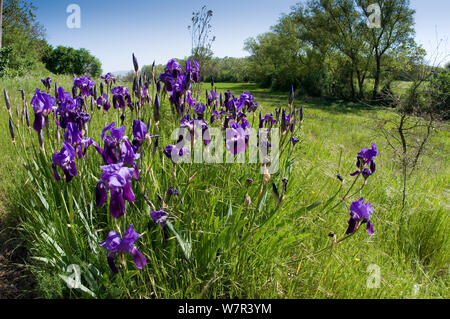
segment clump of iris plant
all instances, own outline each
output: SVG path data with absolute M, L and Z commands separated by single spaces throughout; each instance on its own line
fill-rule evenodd
M 347 235 L 355 233 L 359 229 L 362 224 L 366 224 L 366 229 L 370 236 L 374 234 L 374 229 L 373 225 L 370 220 L 370 216 L 373 212 L 370 202 L 364 203 L 364 198 L 361 199 L 352 203 L 350 207 L 350 218 L 348 221 L 349 226 L 346 232 Z
M 77 88 L 81 91 L 79 93 L 82 97 L 86 98 L 90 96 L 93 96 L 93 89 L 95 85 L 95 82 L 85 75 L 79 78 L 76 78 L 74 74 L 73 79 L 73 85 L 74 89 L 73 92 L 75 93 Z M 73 94 L 73 97 L 76 97 L 76 95 L 77 94 Z
M 100 147 L 96 146 L 97 150 L 102 156 L 106 164 L 116 164 L 121 163 L 125 165 L 129 165 L 134 167 L 136 179 L 138 179 L 138 170 L 137 165 L 134 161 L 140 158 L 140 154 L 135 153 L 132 145 L 129 140 L 125 135 L 126 127 L 124 126 L 117 128 L 116 129 L 114 121 L 103 129 L 101 137 L 104 143 L 104 147 L 103 151 Z
M 133 257 L 135 265 L 139 269 L 143 269 L 147 265 L 147 261 L 145 256 L 136 248 L 135 243 L 141 235 L 134 230 L 131 224 L 122 238 L 118 232 L 114 231 L 110 231 L 107 238 L 102 242 L 101 241 L 100 246 L 107 250 L 107 256 L 108 264 L 113 273 L 117 275 L 118 271 L 114 261 L 114 258 L 117 253 L 131 253 Z
M 172 59 L 166 65 L 165 73 L 161 74 L 159 78 L 165 85 L 165 89 L 169 94 L 169 99 L 171 103 L 173 112 L 179 114 L 183 114 L 188 105 L 191 106 L 196 102 L 193 98 L 191 90 L 192 84 L 198 82 L 199 78 L 198 72 L 200 68 L 198 63 L 195 59 L 192 63 L 189 59 L 186 63 L 186 72 L 183 72 L 180 64 L 176 60 Z
M 111 92 L 113 95 L 113 105 L 114 109 L 118 109 L 118 108 L 122 109 L 126 108 L 126 106 L 132 107 L 132 103 L 128 88 L 126 87 L 121 86 L 117 86 L 112 89 Z

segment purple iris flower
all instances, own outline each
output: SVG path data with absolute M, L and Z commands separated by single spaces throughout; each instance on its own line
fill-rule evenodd
M 164 150 L 163 152 L 172 162 L 176 164 L 182 157 L 190 154 L 190 152 L 187 148 L 173 145 L 168 145 Z
M 86 154 L 87 150 L 90 145 L 94 144 L 97 149 L 98 145 L 89 137 L 83 137 L 82 131 L 77 124 L 71 122 L 68 123 L 66 131 L 64 135 L 65 142 L 69 143 L 75 150 L 76 156 L 78 158 L 82 158 Z
M 81 93 L 81 96 L 85 97 L 92 96 L 93 94 L 93 87 L 95 86 L 95 82 L 90 79 L 89 77 L 85 76 L 79 77 L 81 78 L 76 78 L 74 74 L 73 79 L 73 81 L 74 87 L 80 89 Z
M 214 103 L 215 103 L 215 107 L 219 106 L 217 104 L 220 96 L 219 93 L 213 90 L 211 90 L 207 96 L 207 105 L 210 106 Z
M 123 166 L 123 164 L 112 164 L 105 166 L 100 166 L 103 172 L 96 188 L 96 206 L 100 207 L 104 205 L 107 199 L 107 193 L 109 190 L 111 194 L 110 205 L 110 212 L 113 217 L 117 219 L 124 215 L 126 210 L 125 205 L 125 200 L 132 203 L 135 199 L 135 196 L 131 187 L 131 180 L 136 169 Z
M 55 180 L 58 181 L 60 180 L 60 176 L 57 171 L 57 166 L 61 167 L 64 173 L 66 182 L 69 183 L 77 173 L 76 165 L 74 160 L 75 158 L 75 149 L 67 142 L 63 142 L 63 146 L 60 152 L 54 152 L 52 159 L 52 167 Z
M 107 257 L 108 263 L 113 273 L 117 274 L 118 270 L 114 262 L 114 258 L 115 254 L 120 252 L 125 253 L 131 253 L 133 257 L 135 265 L 138 269 L 142 269 L 147 263 L 145 256 L 136 248 L 135 243 L 141 235 L 134 231 L 133 226 L 131 224 L 124 234 L 123 238 L 120 237 L 120 234 L 115 231 L 110 231 L 107 238 L 99 245 L 107 250 Z
M 197 104 L 197 100 L 194 97 L 193 99 L 192 93 L 189 89 L 186 93 L 186 102 L 191 108 L 196 102 Z
M 63 87 L 59 87 L 57 90 L 56 97 L 56 101 L 58 104 L 59 105 L 69 100 L 72 100 L 71 95 L 69 92 L 65 92 Z
M 127 104 L 130 108 L 132 104 L 132 103 L 128 88 L 126 87 L 121 86 L 117 86 L 110 91 L 113 95 L 113 106 L 115 109 L 120 108 L 126 108 Z
M 133 123 L 133 136 L 134 138 L 132 143 L 135 150 L 136 151 L 141 147 L 144 142 L 145 141 L 148 130 L 146 124 L 139 120 L 134 120 Z
M 116 83 L 116 79 L 113 77 L 111 73 L 107 73 L 105 76 L 101 76 L 101 80 L 102 78 L 108 86 L 110 83 L 114 83 L 114 84 Z
M 226 147 L 228 151 L 235 155 L 239 153 L 245 152 L 247 146 L 246 145 L 246 132 L 242 126 L 237 123 L 233 121 L 233 122 L 230 123 L 230 127 L 226 131 Z
M 45 124 L 45 119 L 54 108 L 56 99 L 47 94 L 42 92 L 37 88 L 35 94 L 30 103 L 35 113 L 35 119 L 33 127 L 38 133 L 40 133 Z
M 160 208 L 162 209 L 159 211 L 152 211 L 151 213 L 151 217 L 154 223 L 157 224 L 159 224 L 163 229 L 166 225 L 166 223 L 168 216 L 166 212 L 165 214 L 164 208 Z
M 108 102 L 108 97 L 106 93 L 105 92 L 102 96 L 98 97 L 97 101 L 97 105 L 103 107 L 104 112 L 106 112 L 110 109 L 111 105 L 109 101 Z
M 376 170 L 376 165 L 374 161 L 374 159 L 378 154 L 377 148 L 376 144 L 372 143 L 371 148 L 372 149 L 363 149 L 359 152 L 358 153 L 356 165 L 359 169 L 350 175 L 352 176 L 356 176 L 362 174 L 365 179 L 366 179 L 373 174 Z M 368 168 L 364 166 L 369 165 L 369 168 Z
M 346 232 L 347 235 L 355 232 L 359 229 L 360 225 L 365 223 L 367 224 L 366 229 L 370 236 L 374 234 L 374 229 L 373 225 L 370 220 L 370 216 L 373 212 L 370 202 L 364 204 L 364 197 L 359 200 L 352 203 L 350 207 L 350 218 L 348 221 L 349 226 Z
M 174 59 L 170 59 L 172 60 L 169 60 L 166 66 L 166 72 L 173 76 L 173 77 L 177 77 L 179 75 L 183 73 L 183 71 L 180 64 Z
M 197 114 L 198 118 L 198 119 L 203 120 L 204 115 L 206 108 L 204 104 L 203 103 L 199 103 L 195 105 L 194 112 Z
M 49 91 L 51 86 L 52 79 L 53 78 L 49 77 L 45 79 L 41 79 L 41 81 L 46 89 L 48 90 L 46 91 Z
M 195 60 L 193 60 L 192 64 L 190 60 L 189 59 L 186 63 L 186 73 L 188 73 L 192 76 L 191 77 L 192 82 L 197 83 L 199 80 L 199 72 L 200 68 L 199 63 Z
M 212 113 L 210 121 L 210 124 L 213 124 L 214 120 L 222 118 L 221 117 L 221 115 L 219 111 L 215 110 L 213 110 Z
M 260 120 L 264 123 L 262 124 L 268 123 L 270 127 L 276 124 L 277 123 L 275 119 L 274 120 L 274 116 L 273 113 L 269 113 L 271 114 L 267 114 Z
M 69 96 L 65 95 L 68 94 L 62 90 L 58 94 L 58 107 L 56 112 L 59 116 L 59 120 L 58 124 L 64 129 L 66 129 L 69 123 L 75 123 L 80 127 L 80 131 L 84 124 L 90 121 L 90 117 L 89 113 L 80 112 L 82 108 L 83 102 L 83 98 L 79 97 L 73 99 Z
M 254 97 L 249 93 L 251 92 L 243 92 L 240 97 L 239 100 L 239 105 L 238 109 L 243 109 L 241 108 L 247 107 L 247 110 L 251 112 L 253 112 L 257 110 L 258 104 L 254 102 Z

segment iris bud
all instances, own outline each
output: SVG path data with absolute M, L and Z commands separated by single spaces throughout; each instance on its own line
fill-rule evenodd
M 137 73 L 139 69 L 139 67 L 137 59 L 134 53 L 132 54 L 134 69 L 136 73 Z

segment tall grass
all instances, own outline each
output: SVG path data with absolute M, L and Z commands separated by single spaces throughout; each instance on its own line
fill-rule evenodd
M 95 187 L 101 173 L 99 166 L 103 163 L 93 148 L 88 151 L 87 157 L 76 162 L 80 174 L 69 184 L 54 181 L 51 166 L 51 154 L 60 147 L 51 135 L 46 140 L 46 156 L 39 151 L 36 132 L 29 133 L 21 124 L 19 130 L 24 136 L 24 146 L 18 137 L 16 148 L 10 143 L 6 108 L 0 112 L 3 151 L 0 155 L 2 192 L 7 198 L 7 208 L 12 225 L 19 229 L 29 248 L 28 264 L 34 275 L 40 296 L 53 298 L 237 298 L 448 298 L 449 229 L 448 182 L 450 175 L 448 161 L 450 135 L 447 126 L 433 139 L 431 148 L 409 186 L 407 208 L 402 210 L 400 173 L 382 137 L 373 130 L 375 119 L 391 116 L 384 108 L 369 109 L 358 105 L 323 101 L 295 101 L 305 109 L 305 120 L 300 134 L 301 142 L 285 157 L 281 171 L 271 179 L 281 188 L 281 178 L 289 177 L 287 197 L 277 209 L 270 182 L 260 190 L 263 178 L 259 173 L 259 164 L 178 164 L 177 179 L 172 178 L 172 163 L 160 152 L 165 145 L 170 144 L 169 135 L 173 125 L 167 100 L 163 104 L 162 128 L 159 151 L 153 156 L 149 145 L 138 162 L 142 174 L 139 182 L 132 184 L 137 199 L 128 205 L 125 218 L 114 222 L 107 206 L 95 208 Z M 331 241 L 327 235 L 331 231 L 339 235 L 345 232 L 349 215 L 349 202 L 336 199 L 326 208 L 327 202 L 339 189 L 338 172 L 345 177 L 344 190 L 350 187 L 356 152 L 372 143 L 378 144 L 377 172 L 353 199 L 366 198 L 376 210 L 372 216 L 376 234 L 371 237 L 362 229 L 349 239 L 329 249 Z M 135 244 L 147 257 L 148 265 L 142 270 L 136 269 L 130 255 L 124 258 L 118 275 L 112 274 L 106 261 L 106 252 L 98 245 L 116 223 L 123 232 L 131 223 L 142 236 Z M 265 112 L 274 112 L 274 107 L 287 107 L 287 94 L 258 89 L 250 84 L 216 84 L 219 90 L 229 89 L 236 95 L 249 88 Z M 169 187 L 176 187 L 181 194 L 167 202 L 170 241 L 165 242 L 161 228 L 151 223 L 149 203 L 145 200 L 144 194 L 158 210 L 160 201 Z M 17 89 L 24 88 L 29 102 L 35 87 L 40 86 L 40 79 L 30 79 L 0 82 L 0 88 L 8 88 L 13 107 L 20 101 Z M 95 114 L 89 125 L 89 135 L 99 141 L 102 128 L 118 117 L 111 109 L 107 115 Z M 68 275 L 67 268 L 71 264 L 80 265 L 83 288 L 69 289 L 61 276 Z M 368 265 L 379 265 L 381 272 L 381 288 L 367 288 Z M 245 199 L 247 177 L 255 180 L 249 192 L 253 202 L 246 210 Z M 127 135 L 131 135 L 132 113 L 128 110 L 126 115 Z M 55 80 L 67 89 L 71 87 L 71 78 L 60 78 Z

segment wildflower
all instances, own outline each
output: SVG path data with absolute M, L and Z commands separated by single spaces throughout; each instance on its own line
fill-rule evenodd
M 376 169 L 376 165 L 375 164 L 374 159 L 378 154 L 377 148 L 376 144 L 372 143 L 372 145 L 371 149 L 363 149 L 359 152 L 358 153 L 356 165 L 359 169 L 350 175 L 352 176 L 356 176 L 362 174 L 364 178 L 365 179 L 366 179 L 374 173 Z M 364 166 L 369 165 L 369 168 L 368 168 Z
M 51 77 L 49 77 L 45 79 L 41 79 L 41 81 L 46 89 L 47 89 L 47 92 L 51 91 L 50 90 L 52 80 Z
M 163 228 L 166 226 L 166 222 L 168 217 L 167 212 L 166 214 L 163 207 L 160 211 L 152 211 L 151 213 L 151 217 L 154 223 L 157 224 L 158 224 Z
M 175 164 L 183 157 L 190 154 L 190 151 L 186 148 L 173 145 L 169 145 L 164 149 L 163 153 Z
M 35 113 L 35 119 L 33 127 L 39 134 L 41 132 L 45 124 L 45 120 L 53 109 L 56 100 L 48 94 L 42 92 L 37 88 L 35 94 L 33 97 L 30 104 L 31 104 Z
M 292 105 L 294 101 L 294 88 L 292 84 L 291 87 L 289 94 L 289 105 Z
M 93 144 L 97 147 L 99 146 L 89 137 L 85 138 L 82 134 L 82 131 L 77 124 L 71 122 L 67 125 L 67 129 L 64 135 L 65 142 L 69 143 L 75 150 L 76 156 L 78 158 L 82 158 L 86 153 L 89 146 Z
M 121 86 L 117 86 L 110 91 L 113 95 L 113 106 L 115 109 L 120 108 L 126 108 L 127 104 L 130 108 L 132 104 L 132 103 L 128 88 Z
M 77 174 L 76 164 L 74 160 L 75 158 L 75 149 L 67 142 L 63 142 L 63 146 L 60 152 L 54 152 L 52 159 L 52 167 L 55 180 L 57 181 L 61 180 L 56 168 L 58 166 L 61 167 L 65 175 L 65 179 L 68 184 Z
M 4 96 L 7 109 L 10 115 L 11 115 L 11 113 L 10 109 L 11 109 L 10 105 L 10 101 L 8 93 L 5 87 L 4 92 Z
M 109 101 L 108 102 L 108 97 L 106 93 L 103 93 L 97 100 L 97 104 L 98 106 L 102 106 L 104 111 L 106 112 L 110 109 L 111 105 Z
M 204 116 L 204 113 L 206 109 L 205 105 L 203 103 L 199 103 L 195 105 L 194 112 L 195 113 L 197 114 L 199 120 L 203 120 Z
M 15 146 L 15 135 L 14 128 L 11 117 L 9 117 L 9 127 L 10 133 L 12 140 L 12 142 Z
M 113 217 L 117 219 L 124 215 L 126 210 L 125 205 L 125 200 L 132 203 L 135 199 L 135 196 L 131 187 L 131 179 L 134 175 L 135 169 L 126 167 L 121 164 L 113 164 L 106 166 L 100 166 L 103 172 L 96 188 L 96 206 L 100 207 L 104 205 L 107 199 L 107 193 L 109 190 L 111 194 L 110 207 L 110 212 Z
M 192 82 L 197 83 L 199 80 L 199 69 L 200 71 L 199 63 L 195 60 L 193 60 L 192 64 L 190 60 L 189 59 L 187 62 L 186 60 L 186 73 L 190 74 L 190 75 Z
M 138 72 L 139 68 L 138 62 L 136 57 L 134 53 L 132 55 L 134 69 L 136 73 Z
M 226 131 L 226 147 L 228 151 L 235 155 L 239 154 L 240 153 L 245 152 L 246 148 L 246 134 L 243 127 L 242 126 L 235 122 L 231 122 L 230 125 L 230 129 L 229 127 Z
M 169 186 L 166 196 L 166 201 L 168 202 L 172 196 L 178 196 L 179 194 L 177 189 L 170 187 Z
M 113 77 L 111 73 L 107 73 L 105 76 L 101 76 L 101 80 L 102 78 L 108 86 L 110 83 L 114 83 L 114 84 L 116 83 L 116 79 Z
M 351 234 L 357 231 L 361 225 L 361 224 L 367 223 L 366 229 L 370 236 L 374 234 L 374 229 L 373 225 L 370 220 L 370 216 L 373 212 L 370 202 L 364 204 L 364 197 L 359 200 L 352 203 L 350 207 L 350 218 L 348 221 L 349 226 L 346 232 L 347 235 Z
M 93 94 L 93 88 L 95 84 L 96 83 L 89 78 L 90 77 L 85 76 L 79 77 L 81 78 L 76 78 L 74 74 L 73 79 L 74 88 L 78 88 L 81 92 L 81 96 L 85 97 L 92 96 Z M 73 94 L 73 97 L 75 97 L 75 94 Z
M 155 125 L 157 126 L 159 125 L 160 117 L 160 102 L 158 92 L 155 97 L 154 110 L 154 115 Z
M 99 244 L 107 250 L 107 257 L 108 263 L 113 273 L 117 274 L 118 270 L 114 262 L 114 258 L 115 254 L 120 252 L 125 253 L 131 253 L 133 257 L 135 265 L 138 269 L 142 269 L 147 263 L 145 256 L 136 248 L 135 244 L 136 240 L 142 235 L 134 231 L 133 226 L 131 224 L 121 239 L 120 234 L 114 231 L 110 231 L 106 240 L 105 240 Z
M 147 127 L 142 121 L 138 120 L 134 120 L 133 123 L 133 136 L 134 138 L 132 143 L 134 148 L 134 151 L 137 152 L 137 150 L 141 147 L 144 142 L 146 138 L 147 132 Z

